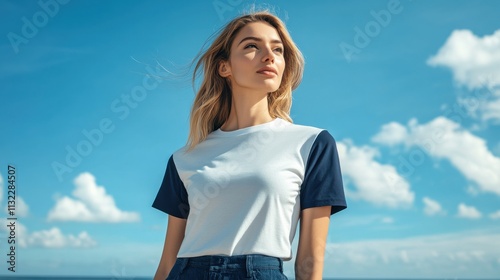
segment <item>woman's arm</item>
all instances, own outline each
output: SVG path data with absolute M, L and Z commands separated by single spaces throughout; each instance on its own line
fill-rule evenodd
M 300 230 L 299 241 L 295 265 L 295 280 L 322 280 L 324 257 L 330 218 L 331 206 L 324 206 L 322 207 L 317 207 L 307 208 L 301 211 L 300 224 Z
M 188 220 L 175 217 L 176 216 L 169 215 L 168 219 L 168 223 L 164 245 L 162 254 L 158 268 L 154 277 L 154 280 L 165 280 L 176 261 L 177 255 L 184 237 L 186 222 Z

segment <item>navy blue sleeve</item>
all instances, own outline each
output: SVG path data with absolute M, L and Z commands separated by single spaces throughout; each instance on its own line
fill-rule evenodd
M 300 196 L 301 210 L 308 208 L 332 205 L 331 215 L 344 209 L 347 207 L 344 192 L 340 166 L 335 139 L 326 130 L 322 130 L 317 136 L 311 148 L 306 166 L 304 180 L 301 186 Z
M 155 208 L 166 213 L 180 218 L 187 219 L 190 209 L 188 199 L 188 195 L 183 183 L 179 177 L 172 155 L 168 162 L 165 174 L 162 183 L 155 199 L 152 205 Z

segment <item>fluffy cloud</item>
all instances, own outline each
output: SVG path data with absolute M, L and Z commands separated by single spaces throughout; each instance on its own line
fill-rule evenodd
M 453 72 L 455 81 L 472 89 L 484 87 L 491 87 L 500 85 L 500 30 L 495 31 L 492 35 L 487 35 L 481 38 L 476 36 L 469 30 L 454 30 L 444 44 L 435 55 L 428 59 L 427 63 L 432 66 L 444 66 L 450 68 Z
M 494 155 L 488 149 L 485 140 L 477 136 L 462 128 L 459 124 L 444 117 L 438 117 L 433 120 L 425 124 L 418 124 L 417 120 L 411 119 L 406 129 L 406 138 L 396 137 L 393 135 L 401 135 L 402 125 L 396 124 L 384 125 L 379 133 L 373 137 L 372 141 L 382 144 L 393 145 L 397 142 L 392 139 L 399 139 L 399 143 L 404 144 L 408 147 L 417 146 L 421 148 L 434 157 L 447 159 L 468 179 L 475 183 L 478 187 L 480 191 L 494 193 L 500 196 L 500 159 Z M 416 155 L 421 150 L 410 150 Z M 421 153 L 420 157 L 426 156 Z
M 490 214 L 489 217 L 492 219 L 500 219 L 500 210 L 499 210 L 495 212 Z
M 70 234 L 65 236 L 58 227 L 54 227 L 48 230 L 43 230 L 34 232 L 28 235 L 25 239 L 28 246 L 32 246 L 50 248 L 75 247 L 79 248 L 83 248 L 94 247 L 96 243 L 89 235 L 88 233 L 84 231 L 75 236 Z
M 424 213 L 427 215 L 432 216 L 441 214 L 445 214 L 441 206 L 438 202 L 427 197 L 424 197 L 423 200 L 424 206 L 425 204 Z
M 18 196 L 16 196 L 16 208 L 15 215 L 18 217 L 25 217 L 28 215 L 29 211 L 29 207 L 22 197 Z M 0 173 L 0 208 L 3 213 L 4 210 L 7 214 L 8 209 L 7 208 L 7 203 L 3 206 L 2 202 L 4 190 L 4 183 L 2 175 Z
M 3 193 L 3 178 L 0 172 L 0 206 L 2 205 Z
M 24 217 L 28 216 L 29 211 L 29 207 L 22 197 L 18 196 L 16 199 L 16 215 L 19 217 Z
M 487 102 L 483 103 L 481 108 L 483 113 L 482 118 L 485 120 L 500 120 L 500 98 L 497 99 L 489 102 Z
M 63 234 L 60 229 L 56 227 L 46 230 L 35 231 L 30 233 L 24 224 L 18 221 L 16 223 L 16 244 L 23 248 L 32 247 L 55 248 L 71 247 L 78 248 L 87 248 L 96 246 L 97 242 L 91 238 L 91 237 L 87 232 L 83 231 L 77 235 L 67 234 Z M 10 224 L 8 220 L 3 217 L 0 221 L 2 225 L 6 225 Z M 1 226 L 0 231 L 7 233 L 10 229 L 5 226 Z
M 460 203 L 458 207 L 458 211 L 457 216 L 461 218 L 474 219 L 478 219 L 482 217 L 482 215 L 475 207 L 466 205 L 467 204 L 461 203 Z
M 500 236 L 499 232 L 472 231 L 449 234 L 445 234 L 392 239 L 379 239 L 327 244 L 325 256 L 329 263 L 325 267 L 324 275 L 334 275 L 341 278 L 366 277 L 366 274 L 378 279 L 399 278 L 406 278 L 410 275 L 417 275 L 421 278 L 466 278 L 477 279 L 478 274 L 486 278 L 497 277 L 500 266 L 498 262 L 498 253 L 500 249 Z
M 461 93 L 457 99 L 457 103 L 451 108 L 445 108 L 447 109 L 446 113 L 453 114 L 459 119 L 469 117 L 473 119 L 479 119 L 483 121 L 490 121 L 494 124 L 500 124 L 500 89 L 486 88 L 485 89 L 477 90 L 467 93 Z
M 340 218 L 337 222 L 342 228 L 358 227 L 367 228 L 373 228 L 378 227 L 385 226 L 389 224 L 394 224 L 395 220 L 393 217 L 378 214 L 374 214 L 375 212 L 371 213 L 364 213 L 361 215 L 349 215 L 348 219 L 344 219 Z
M 343 174 L 348 180 L 352 181 L 356 190 L 347 192 L 350 197 L 364 200 L 377 205 L 395 208 L 412 206 L 414 199 L 414 194 L 410 189 L 410 185 L 396 170 L 393 166 L 379 163 L 375 159 L 379 154 L 377 150 L 368 146 L 357 147 L 349 141 L 338 142 L 338 148 Z
M 21 247 L 27 247 L 26 236 L 28 235 L 26 227 L 18 220 L 16 221 L 15 222 L 16 244 L 17 244 Z M 5 239 L 9 234 L 11 229 L 7 226 L 13 221 L 7 220 L 8 219 L 2 217 L 0 220 L 1 227 L 0 228 L 0 233 L 5 233 Z
M 72 198 L 65 196 L 58 199 L 54 208 L 49 211 L 48 218 L 49 221 L 69 221 L 92 222 L 134 222 L 139 221 L 140 217 L 138 213 L 134 212 L 128 212 L 120 210 L 116 205 L 114 199 L 111 195 L 107 194 L 105 188 L 96 184 L 95 177 L 89 173 L 82 173 L 74 179 L 75 188 L 72 194 L 76 198 Z
M 458 103 L 464 107 L 467 114 L 473 117 L 478 117 L 485 121 L 491 120 L 500 124 L 500 88 L 500 30 L 481 38 L 476 36 L 470 30 L 455 30 L 440 49 L 437 54 L 428 59 L 427 62 L 430 66 L 441 66 L 448 67 L 453 72 L 454 80 L 460 85 L 466 86 L 471 92 L 458 98 Z
M 391 217 L 385 217 L 382 219 L 382 223 L 389 224 L 390 224 L 394 223 L 394 219 Z
M 373 141 L 379 143 L 383 143 L 390 146 L 398 144 L 405 142 L 408 137 L 408 132 L 406 127 L 396 122 L 390 122 L 390 123 L 383 125 L 380 132 L 372 138 Z

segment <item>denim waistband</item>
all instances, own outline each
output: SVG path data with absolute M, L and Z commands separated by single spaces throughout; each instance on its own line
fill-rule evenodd
M 268 256 L 260 254 L 248 254 L 246 255 L 225 256 L 223 255 L 212 255 L 192 257 L 178 258 L 181 263 L 181 270 L 183 270 L 186 266 L 204 268 L 209 270 L 228 269 L 245 269 L 250 276 L 254 268 L 255 269 L 278 269 L 283 273 L 283 262 L 280 258 Z

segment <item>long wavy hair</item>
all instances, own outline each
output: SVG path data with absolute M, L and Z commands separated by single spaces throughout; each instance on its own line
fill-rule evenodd
M 280 86 L 276 91 L 268 93 L 268 107 L 270 116 L 274 118 L 279 117 L 291 122 L 290 113 L 292 102 L 292 91 L 298 87 L 302 79 L 304 66 L 304 57 L 293 41 L 284 24 L 278 17 L 267 11 L 258 11 L 239 16 L 228 23 L 222 30 L 206 51 L 197 55 L 195 59 L 196 63 L 192 78 L 193 86 L 200 70 L 203 69 L 203 79 L 192 106 L 190 118 L 190 128 L 187 146 L 189 151 L 205 139 L 209 134 L 222 126 L 227 119 L 231 109 L 232 97 L 230 84 L 228 80 L 219 75 L 218 68 L 220 62 L 229 60 L 232 43 L 237 34 L 245 25 L 255 22 L 265 22 L 274 27 L 282 40 L 284 47 L 285 68 Z

